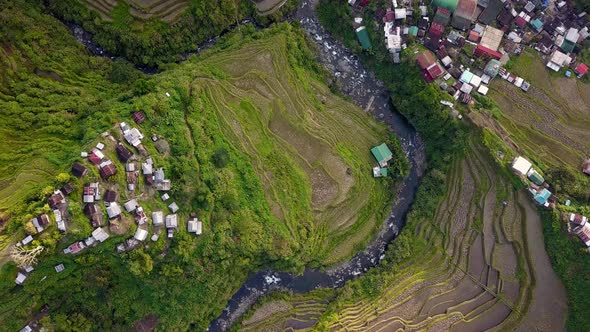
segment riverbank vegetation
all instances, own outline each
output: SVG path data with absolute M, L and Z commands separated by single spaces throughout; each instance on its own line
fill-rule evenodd
M 110 54 L 119 55 L 138 65 L 153 67 L 166 63 L 180 60 L 183 54 L 190 51 L 196 51 L 199 45 L 219 35 L 245 19 L 251 19 L 259 24 L 266 25 L 280 20 L 297 6 L 299 0 L 289 0 L 276 12 L 268 16 L 257 16 L 254 4 L 249 0 L 220 0 L 204 1 L 198 0 L 182 1 L 162 0 L 141 5 L 142 1 L 108 1 L 92 0 L 86 1 L 74 0 L 48 1 L 47 9 L 54 15 L 63 20 L 80 24 L 87 31 L 93 35 L 93 41 Z
M 69 243 L 87 237 L 92 229 L 81 211 L 80 196 L 69 197 L 75 232 L 60 235 L 53 225 L 43 233 L 46 249 L 23 286 L 15 286 L 16 266 L 5 262 L 0 271 L 0 330 L 17 331 L 47 303 L 42 325 L 57 330 L 124 330 L 145 317 L 155 317 L 161 330 L 205 329 L 251 272 L 264 267 L 300 272 L 306 265 L 323 266 L 347 259 L 370 240 L 388 214 L 398 173 L 387 179 L 373 179 L 371 170 L 375 162 L 369 148 L 388 139 L 387 129 L 356 106 L 332 94 L 324 83 L 326 74 L 316 63 L 307 41 L 298 28 L 283 23 L 260 32 L 250 25 L 221 38 L 214 48 L 181 64 L 168 64 L 164 73 L 147 77 L 125 61 L 91 57 L 58 20 L 42 12 L 39 4 L 21 0 L 1 3 L 0 16 L 6 24 L 0 25 L 1 78 L 0 111 L 4 120 L 0 128 L 0 135 L 5 142 L 0 148 L 3 185 L 0 210 L 2 214 L 1 241 L 4 249 L 25 236 L 25 225 L 33 215 L 46 210 L 47 188 L 59 185 L 82 149 L 88 149 L 104 131 L 110 130 L 121 121 L 130 122 L 131 112 L 142 110 L 147 120 L 138 127 L 147 135 L 158 134 L 171 144 L 168 158 L 161 157 L 174 184 L 172 192 L 184 219 L 193 211 L 205 225 L 201 237 L 190 236 L 182 229 L 171 242 L 160 241 L 128 254 L 115 255 L 115 246 L 124 237 L 112 235 L 109 240 L 74 257 L 60 254 Z M 398 141 L 390 137 L 390 145 L 396 156 L 404 156 Z M 407 173 L 407 162 L 396 164 L 394 170 Z M 57 275 L 53 267 L 62 262 L 67 269 Z M 78 194 L 83 181 L 72 181 Z

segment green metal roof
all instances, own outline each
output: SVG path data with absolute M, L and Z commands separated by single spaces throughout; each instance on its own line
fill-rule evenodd
M 489 61 L 484 70 L 484 73 L 493 78 L 498 75 L 500 67 L 501 67 L 501 62 L 495 59 L 493 59 Z
M 417 36 L 419 30 L 417 26 L 411 26 L 409 29 L 409 34 L 413 36 Z
M 573 52 L 575 45 L 573 42 L 566 40 L 564 40 L 564 41 L 560 47 L 564 52 L 569 53 Z
M 359 27 L 356 31 L 357 36 L 361 45 L 363 49 L 370 49 L 372 46 L 369 35 L 367 29 L 363 26 L 364 27 Z
M 387 177 L 388 173 L 388 169 L 386 168 L 381 168 L 380 171 L 381 176 L 383 177 Z
M 537 172 L 535 170 L 531 170 L 533 171 L 529 172 L 528 177 L 532 182 L 538 185 L 542 185 L 545 181 L 543 177 Z
M 456 10 L 459 0 L 433 0 L 431 4 L 435 7 L 442 7 L 449 10 L 449 11 L 453 12 Z
M 379 144 L 381 145 L 376 146 L 371 149 L 371 152 L 375 158 L 379 163 L 383 162 L 391 158 L 392 157 L 392 153 L 385 143 Z

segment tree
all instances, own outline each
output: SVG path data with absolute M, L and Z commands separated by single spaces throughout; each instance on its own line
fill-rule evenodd
M 38 255 L 42 252 L 44 248 L 42 246 L 38 246 L 32 249 L 26 249 L 22 246 L 13 246 L 11 250 L 11 257 L 16 264 L 20 268 L 24 268 L 25 266 L 34 265 L 37 263 L 37 259 Z
M 226 166 L 229 162 L 230 157 L 228 151 L 224 148 L 222 148 L 215 151 L 212 158 L 214 163 L 218 168 L 222 168 Z
M 70 179 L 71 178 L 69 174 L 67 173 L 59 173 L 56 177 L 56 181 L 58 181 L 60 183 L 67 183 Z

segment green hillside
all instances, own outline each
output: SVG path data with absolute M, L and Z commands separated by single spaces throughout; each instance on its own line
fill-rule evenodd
M 222 38 L 217 47 L 180 65 L 167 65 L 167 71 L 147 78 L 124 61 L 92 57 L 74 40 L 67 28 L 49 15 L 41 14 L 37 5 L 22 1 L 2 3 L 0 32 L 1 60 L 0 111 L 4 120 L 0 127 L 0 179 L 1 247 L 4 251 L 0 276 L 0 331 L 18 330 L 47 303 L 49 310 L 41 323 L 56 330 L 125 330 L 144 317 L 155 319 L 162 330 L 203 329 L 220 313 L 228 298 L 239 288 L 249 273 L 262 267 L 298 271 L 308 264 L 319 266 L 340 262 L 364 246 L 385 219 L 392 196 L 392 179 L 373 179 L 371 171 L 374 162 L 369 148 L 385 140 L 399 157 L 399 143 L 388 137 L 387 130 L 359 108 L 332 94 L 301 32 L 285 23 L 259 33 L 246 25 L 239 33 Z M 38 213 L 47 212 L 46 197 L 63 180 L 59 173 L 68 173 L 73 161 L 81 161 L 80 152 L 108 139 L 100 134 L 108 131 L 117 139 L 118 122 L 132 123 L 131 112 L 143 110 L 147 120 L 137 127 L 149 137 L 155 133 L 170 143 L 170 151 L 160 155 L 147 137 L 145 147 L 174 183 L 170 194 L 180 207 L 181 226 L 172 240 L 161 238 L 127 254 L 115 254 L 115 246 L 134 233 L 133 217 L 124 213 L 122 230 L 101 244 L 75 256 L 60 254 L 68 244 L 88 237 L 92 229 L 82 212 L 81 193 L 83 183 L 96 179 L 104 186 L 126 186 L 122 171 L 108 181 L 100 180 L 94 167 L 86 178 L 71 181 L 74 187 L 69 209 L 73 219 L 65 235 L 60 234 L 53 223 L 33 242 L 46 248 L 24 286 L 15 286 L 16 265 L 5 260 L 12 241 L 23 239 L 30 219 Z M 195 213 L 204 224 L 203 236 L 188 235 L 185 226 L 190 213 Z M 149 210 L 165 206 L 139 182 L 142 205 Z M 62 262 L 67 269 L 58 275 L 53 267 Z M 117 162 L 109 143 L 104 152 Z M 121 199 L 132 198 L 123 189 Z

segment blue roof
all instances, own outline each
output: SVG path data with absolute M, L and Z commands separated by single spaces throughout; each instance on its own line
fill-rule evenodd
M 465 83 L 469 84 L 474 75 L 474 74 L 467 70 L 463 72 L 460 78 L 460 81 Z
M 540 191 L 537 191 L 534 198 L 539 204 L 544 205 L 547 201 L 551 195 L 551 192 L 545 188 Z
M 567 77 L 571 77 L 571 71 L 567 70 L 565 73 L 566 78 Z
M 536 30 L 540 30 L 543 26 L 543 22 L 538 18 L 534 20 L 531 23 L 531 24 Z

